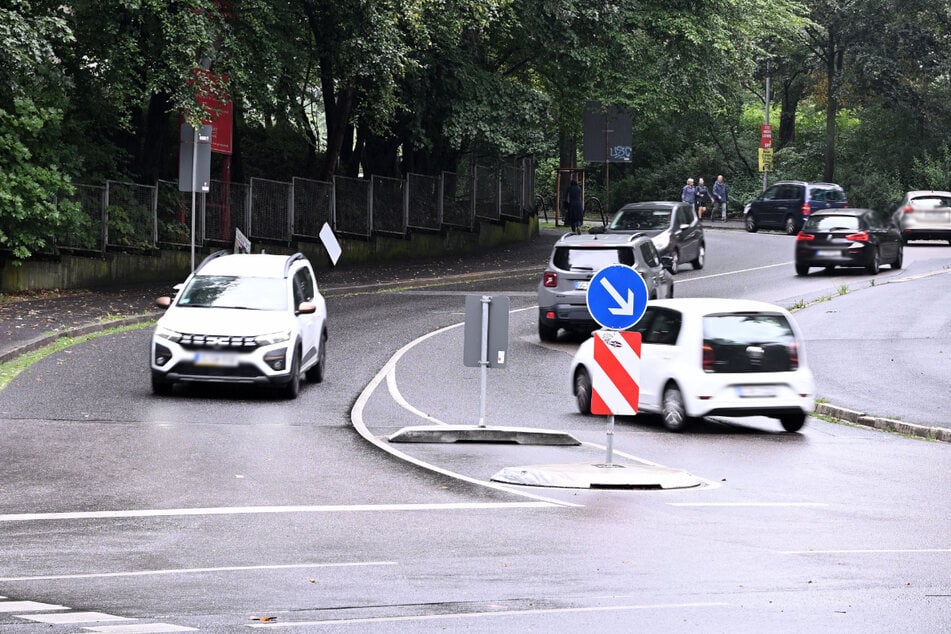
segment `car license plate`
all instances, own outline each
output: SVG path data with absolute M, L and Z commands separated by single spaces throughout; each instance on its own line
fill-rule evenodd
M 230 353 L 196 353 L 194 359 L 195 366 L 218 367 L 234 367 L 238 366 L 238 355 Z
M 769 385 L 747 385 L 743 386 L 737 386 L 737 395 L 741 398 L 761 398 L 776 397 L 776 390 L 775 386 Z
M 575 290 L 587 290 L 589 286 L 589 281 L 575 281 L 574 286 Z
M 816 256 L 823 257 L 836 257 L 842 254 L 837 250 L 817 250 L 815 253 Z

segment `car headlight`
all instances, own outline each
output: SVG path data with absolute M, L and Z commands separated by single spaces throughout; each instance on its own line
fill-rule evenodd
M 281 331 L 260 335 L 254 339 L 259 346 L 270 345 L 287 341 L 290 339 L 291 333 L 288 329 Z
M 655 247 L 659 252 L 667 248 L 669 244 L 670 238 L 669 234 L 665 232 L 657 235 L 652 238 L 652 242 L 654 243 Z
M 155 332 L 155 336 L 159 338 L 165 339 L 174 342 L 179 342 L 182 337 L 181 333 L 161 326 L 157 326 Z

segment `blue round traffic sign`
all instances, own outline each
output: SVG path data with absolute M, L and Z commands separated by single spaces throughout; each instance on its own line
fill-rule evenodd
M 587 307 L 594 320 L 604 328 L 615 330 L 624 330 L 636 324 L 644 315 L 648 298 L 648 291 L 646 283 L 638 272 L 632 267 L 620 264 L 605 267 L 598 271 L 590 281 L 586 294 Z

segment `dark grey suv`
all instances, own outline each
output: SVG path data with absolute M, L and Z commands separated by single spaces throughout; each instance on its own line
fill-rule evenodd
M 599 327 L 588 311 L 586 295 L 589 283 L 597 271 L 607 266 L 621 264 L 634 267 L 645 281 L 650 299 L 673 297 L 673 277 L 665 267 L 649 235 L 639 234 L 603 234 L 597 235 L 567 234 L 555 243 L 548 265 L 538 286 L 539 319 L 538 324 L 539 338 L 543 341 L 555 341 L 561 328 L 582 332 L 590 331 Z
M 826 209 L 847 207 L 847 198 L 845 192 L 839 185 L 832 183 L 810 183 L 802 181 L 779 181 L 766 189 L 762 194 L 745 205 L 744 213 L 746 231 L 754 232 L 762 228 L 782 229 L 789 235 L 794 235 L 800 231 L 811 212 Z
M 703 268 L 705 259 L 705 240 L 702 226 L 692 205 L 681 202 L 656 201 L 648 202 L 629 203 L 620 208 L 604 228 L 592 227 L 589 233 L 643 233 L 651 238 L 661 257 L 670 256 L 669 269 L 674 275 L 682 263 L 689 262 L 695 270 Z

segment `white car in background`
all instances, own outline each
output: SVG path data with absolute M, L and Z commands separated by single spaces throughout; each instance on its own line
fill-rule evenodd
M 681 431 L 691 422 L 702 417 L 716 415 L 731 417 L 762 416 L 778 418 L 785 430 L 792 432 L 802 428 L 815 405 L 815 378 L 806 363 L 802 336 L 792 316 L 786 309 L 767 303 L 749 300 L 705 298 L 683 298 L 649 301 L 644 317 L 631 330 L 642 334 L 640 365 L 638 412 L 661 413 L 665 427 L 673 431 Z M 590 415 L 592 395 L 593 337 L 580 346 L 570 365 L 571 388 L 580 412 Z
M 312 267 L 304 255 L 236 254 L 221 251 L 207 257 L 187 279 L 175 297 L 159 297 L 155 304 L 167 309 L 156 325 L 152 340 L 150 362 L 153 393 L 169 394 L 174 383 L 198 383 L 211 382 L 277 386 L 287 398 L 297 398 L 302 372 L 311 382 L 322 382 L 325 372 L 327 336 L 327 314 L 325 302 L 318 289 Z

